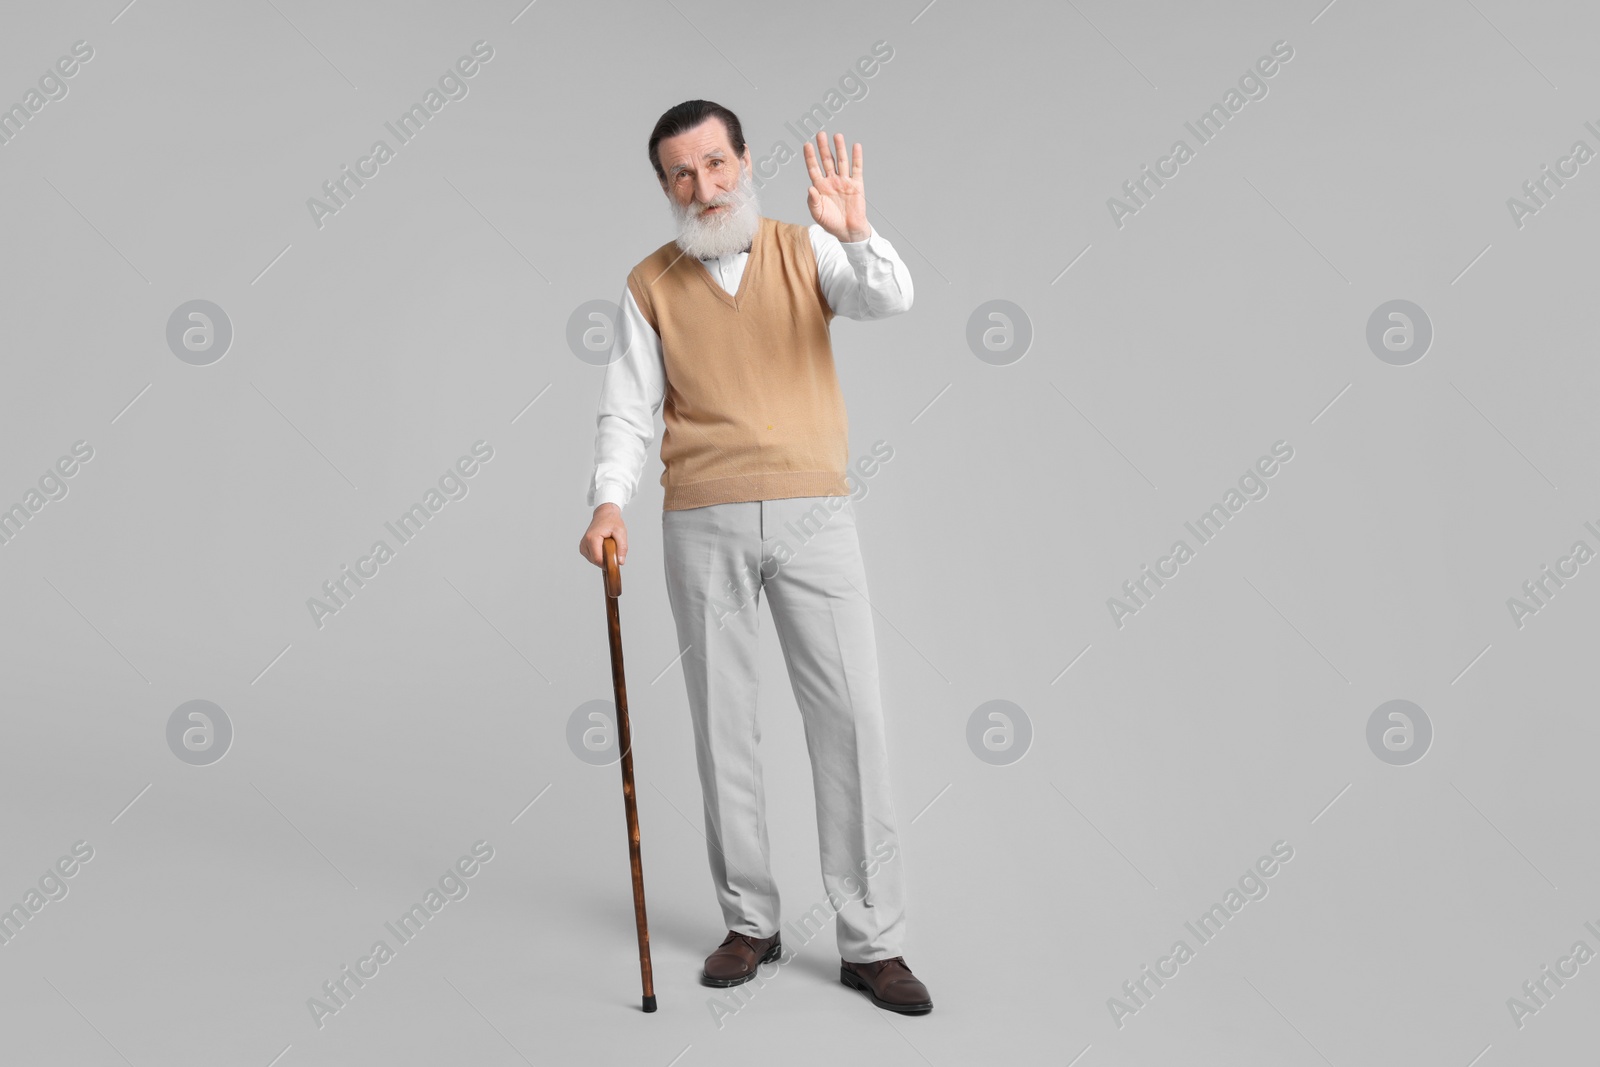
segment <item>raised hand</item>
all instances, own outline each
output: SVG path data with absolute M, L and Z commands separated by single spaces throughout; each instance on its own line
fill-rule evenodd
M 863 177 L 863 152 L 860 142 L 854 143 L 848 174 L 843 168 L 845 142 L 842 134 L 834 134 L 834 146 L 830 151 L 824 131 L 818 131 L 815 150 L 809 140 L 802 146 L 806 167 L 812 183 L 807 192 L 808 207 L 813 218 L 824 230 L 842 242 L 858 242 L 871 236 L 872 231 L 867 221 Z

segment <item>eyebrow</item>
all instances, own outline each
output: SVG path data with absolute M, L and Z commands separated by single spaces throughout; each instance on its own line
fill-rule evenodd
M 726 153 L 721 149 L 711 149 L 700 158 L 705 159 L 726 159 Z M 667 171 L 669 175 L 674 175 L 686 168 L 686 163 L 682 162 L 678 162 L 669 167 Z

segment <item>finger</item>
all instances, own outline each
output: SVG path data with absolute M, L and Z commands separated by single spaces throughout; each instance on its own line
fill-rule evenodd
M 834 150 L 837 172 L 842 175 L 847 173 L 848 169 L 845 140 L 841 133 L 835 133 L 834 138 Z
M 819 167 L 818 156 L 809 140 L 803 144 L 803 152 L 807 173 L 813 183 L 821 183 L 823 175 Z
M 816 136 L 818 151 L 824 175 L 831 177 L 836 172 L 831 148 L 827 142 L 825 133 L 819 130 Z
M 855 179 L 861 179 L 863 170 L 863 150 L 860 142 L 855 142 L 853 148 L 850 176 Z

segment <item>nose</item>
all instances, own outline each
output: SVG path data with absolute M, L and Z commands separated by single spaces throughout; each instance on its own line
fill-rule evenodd
M 708 204 L 720 194 L 721 190 L 713 180 L 709 171 L 702 171 L 696 178 L 696 198 L 702 205 Z

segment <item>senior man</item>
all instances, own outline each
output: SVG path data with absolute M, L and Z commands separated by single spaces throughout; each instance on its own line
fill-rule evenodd
M 737 115 L 712 101 L 690 100 L 665 111 L 650 136 L 647 152 L 678 228 L 678 236 L 640 261 L 627 277 L 612 357 L 604 372 L 588 503 L 595 511 L 578 548 L 586 560 L 603 567 L 603 539 L 615 537 L 619 564 L 626 562 L 627 534 L 621 511 L 638 486 L 657 411 L 663 411 L 663 559 L 693 723 L 711 875 L 728 933 L 706 960 L 700 981 L 725 988 L 750 980 L 760 964 L 782 957 L 779 896 L 770 868 L 757 718 L 757 623 L 761 593 L 766 593 L 804 727 L 812 772 L 824 888 L 836 918 L 842 984 L 865 992 L 876 1006 L 912 1015 L 931 1011 L 931 997 L 904 961 L 905 881 L 889 775 L 873 623 L 848 475 L 847 415 L 830 347 L 831 318 L 877 319 L 908 310 L 914 297 L 910 273 L 888 242 L 866 220 L 861 144 L 847 160 L 843 135 L 804 144 L 810 228 L 760 216 L 750 155 Z M 809 938 L 829 916 L 815 908 L 790 930 Z

